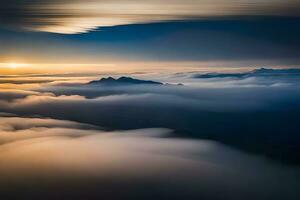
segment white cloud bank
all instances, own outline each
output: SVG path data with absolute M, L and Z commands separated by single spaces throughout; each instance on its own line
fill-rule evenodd
M 92 198 L 101 197 L 115 199 L 138 196 L 145 199 L 154 194 L 158 197 L 183 197 L 188 194 L 191 199 L 202 197 L 210 199 L 224 199 L 224 195 L 230 199 L 264 199 L 268 197 L 284 197 L 291 200 L 299 195 L 296 185 L 300 177 L 298 168 L 277 165 L 258 158 L 241 153 L 214 142 L 197 140 L 179 139 L 166 138 L 171 130 L 164 129 L 145 129 L 139 130 L 107 132 L 95 130 L 82 130 L 86 125 L 72 122 L 49 119 L 8 117 L 1 117 L 0 132 L 0 174 L 1 178 L 0 183 L 3 194 L 14 197 L 20 195 L 25 195 L 22 197 L 45 195 L 49 198 L 58 195 L 65 197 L 83 198 L 88 196 Z M 19 193 L 9 193 L 15 188 L 19 188 Z M 112 193 L 106 192 L 109 190 L 117 191 Z

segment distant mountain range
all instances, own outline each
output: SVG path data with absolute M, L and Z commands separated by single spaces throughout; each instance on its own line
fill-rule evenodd
M 163 85 L 163 83 L 154 81 L 146 80 L 142 80 L 136 79 L 129 77 L 123 77 L 125 76 L 116 79 L 112 77 L 104 78 L 99 79 L 101 80 L 95 80 L 88 83 L 88 85 L 96 85 L 113 86 L 132 85 L 139 85 L 143 84 L 152 85 Z
M 194 78 L 201 78 L 205 79 L 210 78 L 239 78 L 258 77 L 262 77 L 277 76 L 281 77 L 282 76 L 300 76 L 300 69 L 295 68 L 291 69 L 275 69 L 265 68 L 261 68 L 249 72 L 239 73 L 214 73 L 200 74 L 194 75 Z

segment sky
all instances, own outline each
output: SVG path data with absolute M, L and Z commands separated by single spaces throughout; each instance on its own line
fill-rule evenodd
M 200 0 L 173 0 L 163 1 L 151 0 L 143 2 L 132 0 L 117 0 L 113 1 L 99 0 L 77 1 L 60 0 L 50 1 L 31 0 L 27 1 L 15 0 L 2 0 L 0 6 L 0 45 L 5 48 L 0 48 L 0 72 L 7 74 L 35 72 L 48 72 L 59 71 L 63 69 L 67 72 L 78 71 L 76 72 L 91 71 L 112 72 L 155 71 L 159 69 L 170 70 L 192 70 L 207 67 L 240 67 L 258 67 L 262 66 L 283 67 L 297 67 L 299 63 L 299 37 L 300 29 L 298 25 L 300 21 L 299 12 L 299 0 L 268 0 L 252 1 L 242 0 L 234 1 L 216 0 L 212 1 Z

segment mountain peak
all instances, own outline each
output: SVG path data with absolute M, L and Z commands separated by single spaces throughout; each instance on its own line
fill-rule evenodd
M 266 68 L 262 67 L 263 68 L 256 69 L 251 72 L 256 73 L 269 73 L 275 71 L 275 70 L 270 68 Z
M 102 78 L 99 80 L 95 80 L 88 83 L 88 84 L 92 85 L 90 84 L 96 85 L 94 84 L 105 85 L 117 86 L 126 85 L 132 85 L 147 84 L 158 85 L 162 85 L 162 83 L 148 80 L 144 80 L 136 79 L 129 77 L 123 76 L 117 79 L 116 79 L 112 77 Z

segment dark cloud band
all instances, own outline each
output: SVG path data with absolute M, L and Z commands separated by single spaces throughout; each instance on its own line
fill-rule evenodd
M 180 0 L 173 0 L 161 1 L 153 0 L 145 2 L 134 0 L 129 1 L 123 0 L 108 1 L 106 0 L 71 1 L 65 0 L 46 1 L 36 0 L 27 1 L 15 0 L 11 1 L 7 0 L 0 1 L 0 21 L 2 26 L 6 27 L 29 30 L 62 33 L 72 33 L 85 32 L 98 27 L 119 25 L 123 24 L 144 23 L 170 20 L 187 19 L 196 19 L 202 17 L 209 17 L 235 15 L 268 15 L 295 16 L 299 16 L 299 2 L 295 0 L 285 1 L 268 1 L 266 0 L 254 3 L 245 1 L 234 1 L 216 0 L 212 1 L 202 0 L 190 0 L 186 1 Z

